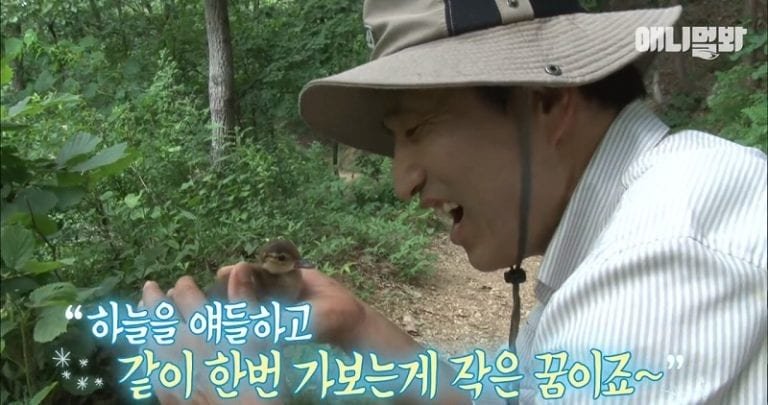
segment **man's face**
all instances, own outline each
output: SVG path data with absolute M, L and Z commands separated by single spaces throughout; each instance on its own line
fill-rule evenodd
M 451 232 L 451 240 L 465 249 L 472 265 L 480 270 L 487 271 L 510 266 L 516 259 L 517 238 L 519 215 L 520 159 L 514 115 L 492 105 L 472 89 L 413 91 L 402 95 L 397 111 L 385 118 L 385 125 L 393 132 L 395 146 L 392 169 L 396 195 L 406 200 L 419 193 L 423 206 L 449 210 L 454 223 Z M 551 211 L 546 203 L 536 203 L 546 192 L 535 193 L 531 206 L 530 236 L 542 225 L 540 210 Z M 533 177 L 540 184 L 547 179 L 547 173 L 538 169 Z M 533 140 L 532 150 L 544 147 Z

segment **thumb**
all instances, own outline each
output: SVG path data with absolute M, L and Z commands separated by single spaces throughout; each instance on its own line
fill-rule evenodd
M 233 267 L 229 275 L 228 287 L 227 288 L 228 295 L 232 301 L 247 301 L 253 303 L 257 301 L 255 281 L 253 275 L 254 269 L 253 265 L 244 262 L 240 262 Z

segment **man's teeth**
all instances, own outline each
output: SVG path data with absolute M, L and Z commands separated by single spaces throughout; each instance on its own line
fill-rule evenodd
M 440 206 L 438 211 L 442 214 L 452 218 L 453 217 L 451 213 L 451 211 L 460 207 L 460 205 L 456 203 L 450 202 L 445 202 Z

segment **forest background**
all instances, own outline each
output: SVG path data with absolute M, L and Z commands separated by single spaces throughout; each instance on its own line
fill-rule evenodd
M 276 236 L 290 238 L 325 272 L 341 280 L 365 299 L 381 282 L 412 283 L 431 274 L 435 258 L 429 243 L 446 228 L 415 202 L 403 203 L 394 198 L 388 160 L 320 141 L 303 124 L 297 114 L 297 93 L 306 82 L 363 63 L 368 56 L 361 19 L 361 0 L 253 0 L 228 2 L 224 0 L 3 0 L 2 5 L 1 117 L 2 123 L 2 227 L 0 367 L 0 403 L 97 403 L 121 400 L 109 351 L 97 346 L 83 324 L 62 317 L 69 303 L 93 304 L 113 297 L 136 302 L 145 279 L 154 279 L 166 286 L 187 273 L 206 285 L 220 265 L 253 258 L 259 245 Z M 765 151 L 768 110 L 766 99 L 766 0 L 719 1 L 584 0 L 590 11 L 684 5 L 683 26 L 743 26 L 749 28 L 742 51 L 709 61 L 691 58 L 689 53 L 661 54 L 647 80 L 651 101 L 670 126 L 703 129 Z M 63 379 L 51 358 L 56 349 L 76 341 L 73 357 L 93 359 L 90 367 L 104 373 L 104 387 L 78 388 L 74 379 Z

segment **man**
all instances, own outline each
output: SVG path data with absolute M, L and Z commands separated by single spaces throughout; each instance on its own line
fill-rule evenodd
M 447 212 L 454 220 L 450 239 L 465 249 L 472 265 L 483 272 L 512 267 L 508 280 L 516 285 L 523 280 L 519 264 L 526 255 L 544 254 L 536 287 L 538 304 L 516 338 L 519 301 L 512 322 L 512 342 L 520 362 L 519 401 L 528 404 L 557 398 L 569 404 L 598 399 L 642 403 L 765 403 L 768 354 L 766 295 L 766 155 L 701 132 L 685 131 L 673 135 L 639 100 L 644 94 L 640 75 L 649 59 L 634 50 L 634 30 L 640 26 L 672 26 L 679 15 L 680 8 L 596 14 L 582 14 L 576 1 L 553 2 L 517 0 L 366 0 L 364 14 L 373 61 L 343 73 L 307 84 L 300 97 L 301 116 L 319 133 L 360 149 L 392 156 L 395 191 L 403 200 L 418 196 L 424 206 Z M 387 358 L 404 358 L 422 350 L 413 339 L 335 282 L 315 270 L 304 271 L 305 297 L 313 306 L 317 338 L 347 349 L 372 350 Z M 223 268 L 219 274 L 230 274 L 229 297 L 252 299 L 245 264 Z M 184 311 L 205 299 L 189 278 L 182 278 L 170 295 Z M 444 376 L 440 403 L 466 403 Z M 144 302 L 155 303 L 164 296 L 153 282 L 144 289 Z M 500 320 L 506 314 L 487 314 Z

